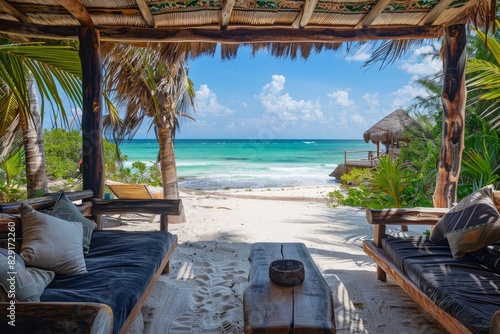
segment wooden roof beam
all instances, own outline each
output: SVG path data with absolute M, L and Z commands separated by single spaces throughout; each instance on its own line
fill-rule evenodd
M 97 26 L 102 41 L 137 42 L 202 42 L 235 44 L 277 42 L 288 43 L 292 42 L 307 43 L 315 42 L 336 43 L 359 41 L 385 40 L 396 39 L 417 39 L 438 38 L 442 36 L 444 27 L 436 26 L 399 26 L 358 29 L 353 29 L 322 27 L 313 28 L 295 29 L 288 26 L 274 26 L 253 28 L 249 27 L 231 27 L 238 29 L 218 30 L 213 26 L 202 28 L 160 28 L 109 26 Z M 0 19 L 0 32 L 31 37 L 59 39 L 76 39 L 79 27 L 57 26 L 47 26 L 19 23 Z
M 90 15 L 86 9 L 79 1 L 75 0 L 56 0 L 57 3 L 65 8 L 72 15 L 77 19 L 82 26 L 93 27 L 94 25 L 93 21 Z
M 372 24 L 379 15 L 386 7 L 390 2 L 392 0 L 379 0 L 376 4 L 364 18 L 357 24 L 356 28 L 366 28 Z
M 235 2 L 235 0 L 225 0 L 223 4 L 223 7 L 220 13 L 220 27 L 218 27 L 222 30 L 226 30 L 228 28 L 230 19 Z
M 154 18 L 145 0 L 136 0 L 136 2 L 142 15 L 148 26 L 156 28 L 156 23 Z
M 422 25 L 431 25 L 439 16 L 453 1 L 454 0 L 442 0 L 430 11 L 429 11 L 419 24 Z
M 4 0 L 0 0 L 0 7 L 2 7 L 4 11 L 11 15 L 21 22 L 26 23 L 31 23 L 30 19 L 20 12 L 14 7 L 5 1 Z
M 292 24 L 292 27 L 297 28 L 302 28 L 306 27 L 309 21 L 313 14 L 318 1 L 319 0 L 305 0 L 305 2 L 300 12 L 295 20 Z

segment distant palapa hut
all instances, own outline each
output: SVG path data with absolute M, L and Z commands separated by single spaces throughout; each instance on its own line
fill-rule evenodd
M 353 168 L 375 168 L 378 164 L 380 156 L 389 155 L 396 158 L 399 153 L 400 143 L 410 141 L 407 135 L 409 130 L 415 133 L 424 133 L 423 128 L 402 109 L 398 109 L 393 112 L 382 119 L 374 125 L 364 132 L 363 138 L 366 143 L 371 141 L 378 146 L 376 152 L 372 151 L 344 151 L 344 164 L 339 164 L 336 168 L 329 176 L 334 177 L 339 181 L 343 174 L 347 173 Z M 385 145 L 385 152 L 380 152 L 380 144 Z M 365 153 L 367 157 L 360 158 L 360 153 Z
M 367 144 L 370 141 L 377 145 L 377 157 L 380 157 L 380 144 L 385 145 L 386 149 L 385 154 L 388 154 L 392 156 L 397 155 L 400 146 L 400 142 L 408 142 L 409 140 L 407 136 L 406 130 L 409 130 L 423 133 L 424 131 L 422 127 L 402 109 L 398 109 L 385 117 L 366 131 L 363 135 L 364 140 Z

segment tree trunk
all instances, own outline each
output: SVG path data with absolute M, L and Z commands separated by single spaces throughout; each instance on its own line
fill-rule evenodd
M 436 186 L 433 198 L 434 207 L 441 208 L 450 208 L 456 200 L 457 186 L 460 170 L 464 141 L 465 117 L 466 89 L 465 83 L 466 55 L 466 34 L 465 25 L 461 24 L 446 28 L 443 44 L 443 66 L 444 74 L 442 100 L 443 104 L 443 116 L 442 145 L 437 164 L 437 175 Z
M 162 177 L 163 191 L 163 195 L 165 199 L 179 199 L 179 193 L 175 158 L 173 141 L 172 136 L 172 130 L 168 128 L 158 126 L 159 157 Z M 186 221 L 184 209 L 182 206 L 180 216 L 168 216 L 168 223 L 181 223 Z
M 44 194 L 48 192 L 48 187 L 46 175 L 46 165 L 44 143 L 40 115 L 38 109 L 38 101 L 33 80 L 26 80 L 30 103 L 30 115 L 26 120 L 22 115 L 24 113 L 19 113 L 22 118 L 23 143 L 25 150 L 26 173 L 27 185 L 27 197 L 30 198 L 40 194 Z

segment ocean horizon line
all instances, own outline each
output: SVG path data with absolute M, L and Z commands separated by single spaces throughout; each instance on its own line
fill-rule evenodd
M 325 139 L 313 138 L 275 138 L 271 139 L 255 138 L 175 138 L 173 142 L 180 140 L 180 141 L 187 140 L 217 140 L 240 141 L 244 140 L 253 141 L 274 141 L 278 140 L 283 141 L 363 141 L 364 143 L 364 139 L 344 138 Z M 133 138 L 128 141 L 124 141 L 124 143 L 137 140 L 145 140 L 156 141 L 156 138 Z

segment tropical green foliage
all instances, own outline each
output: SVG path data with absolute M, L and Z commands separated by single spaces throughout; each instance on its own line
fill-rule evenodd
M 161 171 L 156 163 L 149 166 L 143 162 L 137 161 L 132 163 L 131 167 L 122 167 L 118 169 L 116 174 L 111 179 L 126 183 L 142 183 L 147 184 L 153 186 L 162 186 L 161 175 Z
M 370 181 L 370 186 L 372 190 L 372 194 L 370 198 L 371 207 L 379 208 L 388 207 L 392 207 L 399 208 L 405 206 L 406 202 L 405 188 L 409 185 L 407 180 L 408 176 L 407 171 L 399 158 L 393 159 L 389 156 L 384 156 L 380 158 L 380 162 L 376 169 L 372 174 L 372 177 Z
M 328 193 L 326 197 L 328 206 L 337 207 L 335 206 L 341 205 L 365 207 L 369 204 L 368 200 L 370 196 L 371 190 L 369 186 L 362 184 L 354 187 L 348 187 L 345 193 L 339 190 L 335 190 Z
M 3 201 L 5 202 L 16 201 L 22 199 L 25 192 L 20 189 L 20 186 L 24 186 L 26 184 L 26 180 L 23 174 L 24 168 L 24 149 L 22 148 L 7 155 L 5 159 L 0 162 L 0 193 Z
M 461 178 L 463 182 L 467 187 L 466 192 L 470 193 L 486 185 L 493 184 L 497 188 L 500 178 L 499 169 L 500 139 L 497 135 L 493 140 L 487 136 L 483 137 L 481 147 L 474 146 L 465 152 L 462 164 Z
M 69 125 L 65 102 L 69 101 L 75 108 L 80 107 L 82 103 L 81 80 L 81 67 L 77 49 L 71 46 L 62 45 L 47 45 L 43 42 L 31 43 L 16 43 L 0 37 L 0 82 L 8 88 L 7 100 L 0 99 L 0 116 L 0 129 L 4 128 L 7 120 L 13 120 L 12 113 L 6 113 L 7 109 L 22 113 L 26 119 L 29 118 L 30 101 L 26 84 L 27 79 L 34 79 L 41 103 L 42 118 L 44 110 L 51 110 L 54 119 L 58 120 L 64 125 Z M 11 104 L 16 104 L 19 108 L 13 108 Z M 47 108 L 45 104 L 49 104 L 52 108 Z
M 63 179 L 77 178 L 80 173 L 78 169 L 78 164 L 81 157 L 81 136 L 79 131 L 75 130 L 67 131 L 63 129 L 55 129 L 53 130 L 45 130 L 44 133 L 45 146 L 47 165 L 47 176 L 52 179 L 62 180 Z
M 468 58 L 467 69 L 468 78 L 467 85 L 470 91 L 477 93 L 475 98 L 471 102 L 472 104 L 479 101 L 490 101 L 491 103 L 488 107 L 481 111 L 481 116 L 489 120 L 493 128 L 498 128 L 500 125 L 500 116 L 498 112 L 500 107 L 499 103 L 500 99 L 500 43 L 497 36 L 486 35 L 480 30 L 475 29 L 477 36 L 489 50 L 491 59 L 473 58 Z M 499 21 L 496 21 L 497 27 L 500 27 Z
M 369 181 L 371 177 L 371 173 L 369 169 L 357 168 L 353 168 L 348 172 L 350 173 L 346 173 L 341 176 L 341 187 L 347 188 L 350 186 L 358 186 L 365 183 L 369 182 Z
M 20 43 L 0 37 L 0 144 L 3 152 L 10 150 L 9 145 L 16 144 L 20 147 L 19 141 L 11 140 L 21 133 L 23 138 L 22 143 L 25 150 L 25 164 L 26 186 L 28 197 L 34 197 L 39 192 L 47 192 L 46 163 L 42 127 L 45 110 L 51 110 L 53 114 L 53 120 L 65 126 L 69 126 L 66 108 L 67 100 L 75 107 L 80 107 L 82 103 L 81 78 L 81 67 L 77 49 L 70 45 L 49 45 L 42 42 Z M 41 103 L 41 109 L 37 108 L 39 99 Z
M 81 147 L 82 137 L 79 131 L 75 130 L 54 129 L 44 131 L 44 137 L 46 144 L 47 170 L 47 175 L 50 179 L 57 180 L 61 180 L 72 186 L 81 181 L 81 173 L 78 168 L 78 164 L 81 158 Z M 131 167 L 123 167 L 128 157 L 119 152 L 121 160 L 119 160 L 114 144 L 104 139 L 103 146 L 105 165 L 105 178 L 116 181 L 130 183 L 146 183 L 153 186 L 161 186 L 161 174 L 158 166 L 154 164 L 148 167 L 144 162 L 136 162 L 132 163 Z

